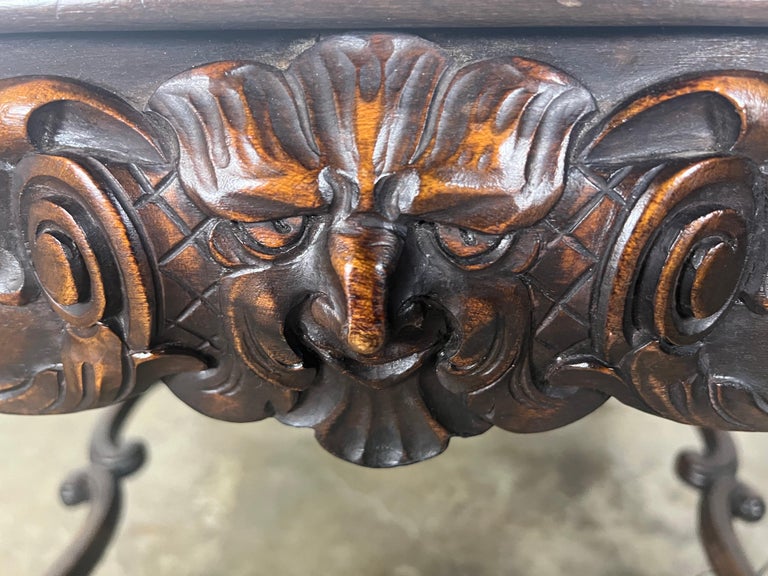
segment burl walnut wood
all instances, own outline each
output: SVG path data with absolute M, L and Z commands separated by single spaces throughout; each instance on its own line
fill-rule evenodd
M 724 429 L 768 431 L 768 403 L 759 360 L 745 354 L 733 368 L 734 332 L 741 341 L 763 338 L 766 297 L 765 175 L 768 152 L 768 75 L 749 71 L 703 72 L 652 86 L 598 119 L 594 97 L 577 80 L 547 64 L 510 55 L 465 64 L 426 40 L 399 34 L 333 36 L 311 46 L 282 69 L 255 61 L 224 61 L 192 68 L 160 85 L 143 112 L 103 89 L 61 77 L 22 77 L 0 81 L 0 140 L 3 242 L 0 252 L 0 320 L 11 339 L 0 364 L 0 411 L 27 414 L 68 412 L 107 405 L 139 394 L 160 377 L 184 401 L 210 417 L 249 422 L 273 416 L 290 425 L 313 427 L 322 446 L 345 460 L 369 466 L 394 466 L 423 460 L 444 451 L 451 436 L 477 435 L 494 425 L 521 433 L 561 427 L 592 412 L 611 396 L 635 408 L 678 421 Z

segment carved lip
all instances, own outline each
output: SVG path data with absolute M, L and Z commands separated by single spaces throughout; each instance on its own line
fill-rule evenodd
M 297 352 L 305 361 L 305 366 L 312 357 L 318 362 L 329 366 L 354 380 L 361 385 L 373 389 L 385 389 L 399 384 L 421 368 L 429 358 L 434 358 L 451 338 L 452 328 L 442 307 L 429 302 L 425 298 L 411 299 L 404 303 L 398 312 L 389 332 L 389 341 L 378 355 L 366 356 L 356 354 L 334 336 L 344 330 L 341 324 L 329 327 L 316 319 L 310 310 L 311 297 L 303 303 L 303 307 L 298 311 L 300 328 L 292 333 L 288 327 L 293 323 L 287 323 L 286 334 L 302 350 Z M 416 313 L 418 321 L 408 315 L 408 311 L 421 310 Z M 418 302 L 420 307 L 413 306 Z
M 307 374 L 306 378 L 301 378 L 302 386 L 287 386 L 294 389 L 304 389 L 312 382 L 317 364 L 325 364 L 346 375 L 360 384 L 373 389 L 384 389 L 397 385 L 421 368 L 429 357 L 434 357 L 445 344 L 445 339 L 440 337 L 439 332 L 433 335 L 423 334 L 397 342 L 385 357 L 355 358 L 329 342 L 324 341 L 315 330 L 305 330 L 293 331 L 289 328 L 292 323 L 287 321 L 285 336 L 300 362 L 290 364 L 276 358 L 264 346 L 250 314 L 244 312 L 241 332 L 245 345 L 246 355 L 250 362 L 260 366 L 273 376 L 270 380 L 284 387 L 284 378 L 273 378 L 279 375 L 290 375 L 289 380 L 294 380 L 301 374 Z
M 440 346 L 438 342 L 424 349 L 391 360 L 380 362 L 362 362 L 346 356 L 338 357 L 314 343 L 306 337 L 307 342 L 323 361 L 352 378 L 359 383 L 372 389 L 385 389 L 396 385 L 403 381 L 423 366 L 427 357 L 434 355 Z

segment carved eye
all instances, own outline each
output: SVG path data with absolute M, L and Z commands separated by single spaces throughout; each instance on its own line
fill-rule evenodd
M 234 228 L 235 235 L 248 250 L 258 255 L 273 255 L 283 252 L 298 243 L 302 238 L 305 230 L 306 220 L 302 215 L 288 218 L 252 223 L 235 223 Z
M 491 251 L 498 245 L 502 238 L 501 236 L 486 234 L 462 228 L 440 224 L 436 224 L 435 228 L 438 241 L 441 247 L 450 256 L 462 259 L 470 259 L 481 255 Z
M 303 216 L 285 218 L 252 223 L 247 223 L 224 220 L 218 223 L 212 231 L 209 240 L 209 246 L 214 257 L 221 263 L 230 267 L 246 264 L 254 259 L 271 260 L 287 254 L 300 244 L 306 235 L 307 225 L 307 218 Z
M 438 244 L 447 257 L 460 267 L 469 270 L 476 270 L 484 268 L 496 262 L 510 251 L 511 246 L 516 245 L 509 257 L 505 261 L 505 266 L 512 270 L 520 271 L 528 267 L 533 261 L 538 253 L 540 240 L 537 234 L 504 234 L 498 235 L 482 233 L 477 231 L 448 225 L 434 223 L 434 233 Z

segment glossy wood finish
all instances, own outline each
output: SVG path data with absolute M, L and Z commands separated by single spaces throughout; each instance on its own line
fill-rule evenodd
M 762 358 L 742 356 L 739 368 L 731 370 L 723 340 L 736 331 L 758 342 L 764 330 L 765 222 L 762 167 L 767 161 L 768 79 L 760 70 L 703 71 L 651 83 L 612 109 L 597 110 L 602 97 L 554 66 L 510 53 L 471 59 L 414 36 L 383 33 L 330 36 L 276 65 L 241 59 L 202 64 L 157 85 L 142 111 L 111 92 L 80 81 L 44 76 L 13 78 L 0 82 L 0 130 L 8 206 L 3 251 L 2 316 L 6 331 L 18 332 L 3 365 L 0 412 L 55 413 L 103 406 L 138 394 L 161 377 L 181 399 L 205 414 L 236 422 L 274 416 L 291 425 L 313 427 L 322 446 L 348 461 L 374 467 L 408 464 L 441 453 L 451 437 L 477 435 L 493 425 L 517 432 L 544 431 L 582 418 L 611 396 L 642 410 L 679 421 L 718 428 L 768 430 Z
M 765 0 L 719 0 L 715 3 L 696 0 L 644 0 L 640 2 L 623 2 L 615 0 L 515 0 L 504 2 L 496 0 L 444 0 L 438 4 L 425 0 L 394 0 L 386 3 L 369 0 L 351 2 L 344 0 L 326 0 L 321 3 L 307 0 L 216 0 L 214 7 L 196 0 L 62 0 L 6 0 L 0 3 L 0 32 L 137 30 L 310 28 L 455 27 L 562 26 L 623 26 L 664 25 L 760 26 L 768 24 Z

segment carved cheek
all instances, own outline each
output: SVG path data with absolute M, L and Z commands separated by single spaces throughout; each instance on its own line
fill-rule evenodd
M 517 363 L 527 336 L 531 306 L 526 288 L 519 279 L 506 277 L 494 280 L 484 275 L 482 278 L 473 279 L 459 295 L 448 297 L 445 303 L 455 322 L 453 339 L 442 355 L 443 359 L 438 363 L 438 376 L 443 386 L 456 393 L 464 393 L 488 386 L 505 376 Z
M 295 389 L 305 389 L 314 379 L 314 370 L 305 368 L 304 360 L 290 345 L 286 337 L 287 320 L 296 301 L 290 288 L 296 289 L 298 283 L 292 272 L 292 268 L 276 271 L 270 270 L 230 277 L 223 281 L 221 290 L 222 306 L 225 312 L 227 326 L 234 348 L 247 366 L 261 378 L 272 383 Z
M 494 264 L 479 270 L 465 269 L 448 257 L 434 257 L 440 255 L 435 237 L 428 228 L 422 228 L 415 236 L 416 243 L 413 250 L 407 252 L 411 257 L 407 264 L 422 271 L 414 281 L 416 290 L 442 309 L 447 318 L 450 338 L 438 357 L 437 372 L 440 383 L 451 392 L 464 394 L 489 386 L 512 372 L 512 368 L 519 362 L 530 328 L 532 306 L 528 289 L 520 279 L 519 272 L 534 257 L 536 241 L 531 246 L 527 241 L 513 245 L 508 249 L 513 251 Z

